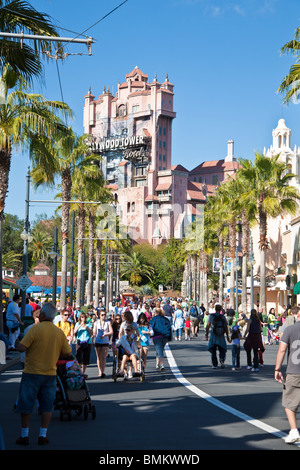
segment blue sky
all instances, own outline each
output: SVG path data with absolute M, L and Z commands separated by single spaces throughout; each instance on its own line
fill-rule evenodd
M 45 84 L 35 86 L 35 91 L 40 91 L 49 99 L 62 99 L 57 70 L 58 66 L 64 99 L 74 111 L 75 119 L 71 124 L 78 134 L 83 133 L 83 98 L 90 86 L 95 97 L 102 93 L 104 86 L 114 93 L 120 80 L 137 65 L 152 81 L 156 72 L 159 81 L 164 81 L 167 72 L 171 82 L 175 85 L 174 109 L 177 114 L 173 127 L 173 141 L 172 162 L 192 169 L 203 161 L 225 158 L 227 150 L 227 141 L 232 138 L 235 143 L 235 153 L 237 157 L 252 158 L 256 150 L 261 151 L 272 144 L 272 131 L 277 125 L 279 119 L 283 117 L 288 127 L 292 129 L 292 147 L 300 145 L 300 106 L 294 104 L 282 106 L 282 97 L 276 91 L 295 58 L 281 55 L 280 48 L 294 36 L 295 29 L 300 25 L 300 0 L 185 0 L 128 0 L 122 7 L 86 32 L 97 41 L 92 47 L 92 55 L 69 55 L 65 61 L 45 63 Z M 122 0 L 90 0 L 85 3 L 78 0 L 38 0 L 30 2 L 39 10 L 48 13 L 61 28 L 60 36 L 73 37 L 90 27 L 122 2 Z M 8 196 L 5 211 L 23 218 L 25 210 L 26 172 L 29 161 L 27 154 L 13 155 Z M 56 205 L 44 204 L 33 204 L 30 208 L 30 220 L 34 219 L 36 214 L 46 213 L 51 217 Z M 44 189 L 34 193 L 31 189 L 31 199 L 52 200 L 57 191 L 52 192 Z M 86 46 L 73 44 L 67 48 L 70 54 L 87 53 Z

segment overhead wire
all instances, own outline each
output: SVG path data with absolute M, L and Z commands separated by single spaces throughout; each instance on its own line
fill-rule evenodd
M 70 43 L 75 39 L 80 36 L 82 36 L 88 31 L 105 19 L 127 2 L 129 0 L 125 0 L 101 18 L 94 23 L 89 27 L 85 29 L 82 33 L 78 33 L 77 36 L 62 46 L 62 49 Z M 58 61 L 56 59 L 56 65 L 60 89 L 62 102 L 64 103 L 64 100 L 62 86 L 59 69 L 58 65 Z M 65 115 L 66 124 L 67 126 L 67 121 L 66 112 Z

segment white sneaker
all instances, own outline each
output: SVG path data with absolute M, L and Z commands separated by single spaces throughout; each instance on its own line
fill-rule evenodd
M 298 429 L 291 429 L 287 437 L 285 439 L 285 443 L 290 444 L 300 441 L 300 435 Z

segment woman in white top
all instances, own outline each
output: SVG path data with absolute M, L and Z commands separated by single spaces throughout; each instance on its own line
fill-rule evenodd
M 98 376 L 102 378 L 106 376 L 104 372 L 106 365 L 106 360 L 109 348 L 109 339 L 113 332 L 112 327 L 110 321 L 106 320 L 106 311 L 100 311 L 100 316 L 94 324 L 93 331 L 94 342 L 97 360 L 97 364 L 99 372 Z

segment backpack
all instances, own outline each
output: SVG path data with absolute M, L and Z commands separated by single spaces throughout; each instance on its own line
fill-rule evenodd
M 157 315 L 150 320 L 150 324 L 153 328 L 154 336 L 159 335 L 161 335 L 170 340 L 172 339 L 172 329 L 170 320 L 169 320 L 163 316 Z
M 194 317 L 197 317 L 197 313 L 196 308 L 192 306 L 190 309 L 190 315 Z
M 225 331 L 225 321 L 223 317 L 219 314 L 215 314 L 214 317 L 212 324 L 212 329 L 213 333 L 217 336 L 221 336 L 224 335 Z

